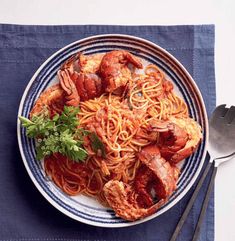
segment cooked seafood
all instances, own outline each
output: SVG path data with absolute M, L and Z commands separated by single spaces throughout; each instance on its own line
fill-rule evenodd
M 102 55 L 95 56 L 97 55 L 87 57 L 80 53 L 73 56 L 64 63 L 61 68 L 58 72 L 58 76 L 60 81 L 61 86 L 65 91 L 67 95 L 67 105 L 78 106 L 79 102 L 88 100 L 100 96 L 103 92 L 101 80 L 99 76 L 95 73 L 98 71 Z
M 67 69 L 58 71 L 58 75 L 60 82 L 61 86 L 65 91 L 67 95 L 66 97 L 68 101 L 66 103 L 67 105 L 78 106 L 80 100 L 83 101 L 87 100 L 92 99 L 101 95 L 102 93 L 101 79 L 96 75 L 94 74 L 75 73 L 71 74 Z
M 73 106 L 78 106 L 80 101 L 80 97 L 78 93 L 77 89 L 74 82 L 71 78 L 70 75 L 69 70 L 65 69 L 66 70 L 59 70 L 57 75 L 59 79 L 61 88 L 65 91 L 66 95 L 66 105 Z
M 99 71 L 100 67 L 101 61 L 103 58 L 104 54 L 86 55 L 80 54 L 79 57 L 79 64 L 81 72 L 88 74 L 95 74 Z
M 155 186 L 157 177 L 155 176 L 153 171 L 145 165 L 142 165 L 138 170 L 136 174 L 136 176 L 134 180 L 134 187 L 138 195 L 136 200 L 141 208 L 146 208 L 151 207 L 154 203 L 154 198 L 152 194 L 152 190 Z
M 191 118 L 180 118 L 170 117 L 169 120 L 176 124 L 181 128 L 185 130 L 188 135 L 188 139 L 185 146 L 174 154 L 171 158 L 171 160 L 173 163 L 177 163 L 182 160 L 190 156 L 196 149 L 202 138 L 202 131 L 200 126 L 196 121 Z
M 120 181 L 111 180 L 105 184 L 103 189 L 104 191 L 105 197 L 108 203 L 113 209 L 115 211 L 116 215 L 124 219 L 131 221 L 135 221 L 135 220 L 143 218 L 152 214 L 161 206 L 163 205 L 164 201 L 162 200 L 148 208 L 142 208 L 140 207 L 135 199 L 135 192 L 131 186 Z
M 102 79 L 104 83 L 104 87 L 106 92 L 112 92 L 116 90 L 121 87 L 124 87 L 127 83 L 129 80 L 130 82 L 132 77 L 130 67 L 129 69 L 128 64 L 132 64 L 135 67 L 140 69 L 144 67 L 143 66 L 139 59 L 128 52 L 123 50 L 115 50 L 105 54 L 101 62 L 100 67 L 100 74 Z
M 195 150 L 200 142 L 202 137 L 201 128 L 198 123 L 189 117 L 185 118 L 180 118 L 170 117 L 168 121 L 155 121 L 157 120 L 150 121 L 150 130 L 160 132 L 158 145 L 162 156 L 172 163 L 177 163 L 181 161 L 191 155 Z
M 146 168 L 143 176 L 137 174 L 135 182 L 135 186 L 138 191 L 145 197 L 147 195 L 151 196 L 151 189 L 153 188 L 155 192 L 156 196 L 158 200 L 165 199 L 171 195 L 176 188 L 176 184 L 178 179 L 177 170 L 176 172 L 177 167 L 171 166 L 170 163 L 165 160 L 161 155 L 160 150 L 157 145 L 150 145 L 145 147 L 138 153 L 138 157 L 140 160 L 148 169 Z M 142 179 L 144 176 L 147 177 L 146 172 L 149 174 L 149 169 L 153 172 L 148 176 L 149 178 L 147 184 L 145 179 L 144 181 L 147 185 L 145 190 L 142 184 Z
M 77 72 L 77 73 L 81 72 L 87 74 L 94 74 L 98 72 L 99 70 L 101 61 L 104 55 L 105 54 L 86 55 L 83 54 L 79 52 L 73 55 L 67 60 L 64 63 L 61 67 L 60 69 L 62 70 L 67 69 L 72 73 Z
M 133 221 L 137 219 L 143 218 L 147 215 L 149 215 L 157 210 L 170 196 L 176 188 L 176 184 L 178 179 L 179 171 L 177 167 L 172 166 L 163 158 L 161 156 L 159 149 L 156 145 L 151 145 L 144 147 L 138 155 L 138 157 L 142 163 L 142 166 L 139 168 L 135 178 L 133 188 L 132 186 L 119 181 L 114 181 L 112 180 L 105 184 L 104 189 L 104 193 L 105 197 L 109 204 L 115 211 L 117 215 L 128 220 Z M 154 199 L 158 199 L 156 203 L 154 203 Z M 153 189 L 156 194 L 152 194 Z
M 82 101 L 88 100 L 93 98 L 98 97 L 104 92 L 102 86 L 101 80 L 99 76 L 95 74 L 90 73 L 88 74 L 79 73 L 76 82 L 76 87 L 80 96 Z
M 30 113 L 30 117 L 34 116 L 32 115 L 37 115 L 43 111 L 45 109 L 49 110 L 52 117 L 55 113 L 59 113 L 63 110 L 64 106 L 64 101 L 65 95 L 63 90 L 58 83 L 55 85 L 50 87 L 42 93 L 38 99 L 37 100 L 33 108 Z

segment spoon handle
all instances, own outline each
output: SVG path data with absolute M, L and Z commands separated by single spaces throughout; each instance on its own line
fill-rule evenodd
M 210 169 L 212 164 L 211 160 L 209 160 L 209 161 L 201 176 L 197 185 L 186 207 L 179 221 L 171 238 L 170 241 L 175 241 L 177 238 L 186 219 L 194 203 L 201 188 L 205 179 L 206 178 L 208 173 Z
M 213 170 L 208 187 L 205 198 L 204 199 L 200 213 L 197 223 L 194 233 L 194 235 L 192 241 L 196 241 L 197 240 L 200 233 L 201 226 L 206 212 L 210 196 L 212 189 L 214 185 L 215 177 L 217 172 L 217 168 L 214 164 L 214 161 L 213 164 Z

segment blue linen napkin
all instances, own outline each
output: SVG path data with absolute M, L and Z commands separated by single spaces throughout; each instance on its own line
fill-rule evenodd
M 73 220 L 58 211 L 43 198 L 31 181 L 24 167 L 18 148 L 16 133 L 16 125 L 18 106 L 25 87 L 36 70 L 53 52 L 74 41 L 91 35 L 113 33 L 129 34 L 147 39 L 161 46 L 174 55 L 186 68 L 191 74 L 201 90 L 209 115 L 215 106 L 214 45 L 214 25 L 178 26 L 106 26 L 102 25 L 70 26 L 29 26 L 1 24 L 0 29 L 0 153 L 0 241 L 79 241 L 168 241 L 191 195 L 192 190 L 176 205 L 168 211 L 155 219 L 139 225 L 126 228 L 110 229 L 90 226 Z M 191 240 L 207 185 L 208 179 L 202 188 L 179 237 L 178 241 L 186 241 Z M 200 241 L 214 241 L 214 194 L 212 194 L 202 228 Z

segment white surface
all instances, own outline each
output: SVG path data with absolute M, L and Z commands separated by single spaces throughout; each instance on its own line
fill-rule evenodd
M 85 0 L 81 1 L 77 0 L 71 0 L 67 1 L 59 0 L 33 0 L 29 1 L 25 0 L 17 0 L 13 1 L 7 0 L 0 0 L 0 23 L 6 23 L 29 24 L 122 24 L 135 25 L 139 24 L 166 25 L 189 24 L 209 24 L 214 23 L 216 26 L 216 45 L 215 49 L 216 59 L 215 63 L 217 94 L 217 104 L 225 103 L 229 105 L 235 105 L 235 80 L 234 73 L 235 65 L 234 61 L 235 51 L 235 1 L 231 0 L 198 0 L 193 2 L 186 0 L 171 1 L 169 0 L 160 1 L 156 0 L 120 0 L 115 1 L 109 0 Z M 234 184 L 235 160 L 220 167 L 216 179 L 216 212 L 215 233 L 216 241 L 235 241 L 235 236 L 234 220 L 235 218 L 235 191 Z

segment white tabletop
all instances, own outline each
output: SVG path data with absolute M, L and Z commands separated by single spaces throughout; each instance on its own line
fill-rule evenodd
M 193 2 L 186 0 L 180 0 L 174 1 L 166 0 L 162 1 L 154 0 L 119 0 L 115 1 L 109 0 L 85 0 L 81 1 L 77 0 L 71 0 L 67 1 L 59 0 L 17 0 L 13 1 L 7 0 L 0 0 L 0 23 L 35 24 L 110 24 L 133 25 L 166 25 L 189 24 L 216 24 L 215 61 L 217 96 L 217 105 L 225 103 L 229 105 L 235 105 L 235 76 L 234 78 L 235 63 L 234 59 L 235 53 L 235 1 L 231 0 L 198 0 Z M 235 213 L 235 189 L 233 185 L 235 181 L 234 175 L 235 171 L 235 160 L 219 167 L 218 173 L 216 178 L 215 199 L 215 241 L 235 241 L 235 229 L 234 225 Z

